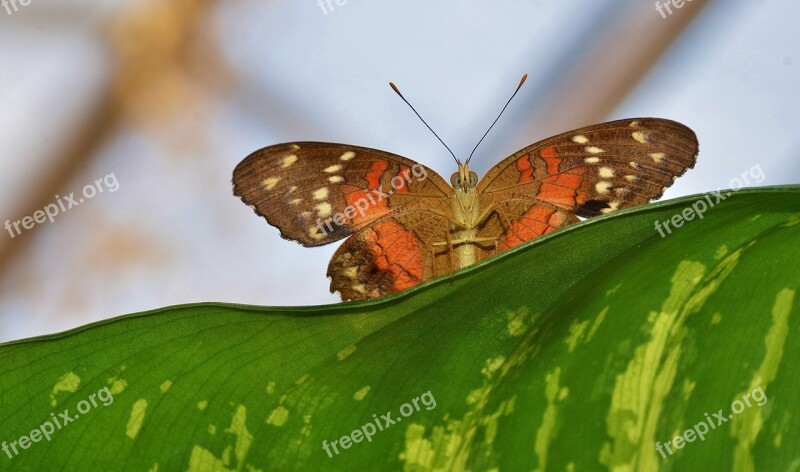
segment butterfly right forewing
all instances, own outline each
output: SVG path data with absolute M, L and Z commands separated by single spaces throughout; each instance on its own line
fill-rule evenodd
M 551 137 L 524 148 L 494 166 L 479 183 L 478 190 L 485 205 L 495 207 L 495 217 L 487 222 L 480 235 L 484 237 L 499 237 L 501 249 L 506 249 L 547 233 L 567 224 L 579 221 L 576 216 L 589 217 L 643 204 L 660 196 L 669 185 L 695 163 L 698 149 L 697 138 L 690 128 L 674 121 L 655 118 L 634 118 L 589 126 Z
M 666 188 L 696 162 L 698 147 L 696 135 L 687 127 L 671 120 L 652 118 L 638 118 L 615 121 L 581 128 L 548 138 L 520 150 L 491 169 L 479 184 L 478 191 L 488 199 L 497 201 L 520 197 L 556 206 L 580 216 L 592 216 L 646 203 L 660 196 Z

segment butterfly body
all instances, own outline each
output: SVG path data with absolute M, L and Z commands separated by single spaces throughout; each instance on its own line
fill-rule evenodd
M 493 238 L 480 239 L 478 235 L 478 228 L 485 216 L 481 212 L 482 208 L 479 196 L 476 190 L 477 177 L 469 169 L 468 165 L 458 164 L 458 170 L 451 179 L 453 186 L 453 191 L 451 197 L 451 212 L 442 216 L 449 218 L 450 230 L 448 234 L 451 240 L 437 241 L 433 243 L 434 248 L 451 248 L 453 252 L 452 268 L 456 270 L 473 264 L 479 260 L 480 254 L 476 246 L 482 243 L 493 243 Z
M 498 163 L 481 179 L 464 164 L 459 164 L 449 183 L 435 172 L 407 158 L 374 149 L 343 144 L 303 142 L 274 145 L 255 152 L 242 161 L 234 171 L 234 193 L 280 230 L 282 236 L 308 246 L 318 246 L 347 238 L 334 255 L 328 268 L 332 288 L 346 300 L 372 298 L 410 288 L 424 281 L 453 272 L 579 220 L 578 216 L 589 217 L 643 204 L 661 195 L 664 189 L 696 162 L 697 138 L 689 128 L 673 121 L 654 118 L 638 118 L 599 124 L 564 133 L 526 147 Z

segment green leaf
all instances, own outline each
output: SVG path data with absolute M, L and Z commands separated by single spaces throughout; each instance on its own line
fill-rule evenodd
M 800 324 L 797 294 L 800 276 L 800 186 L 738 191 L 662 238 L 654 227 L 706 198 L 696 196 L 647 206 L 574 225 L 458 273 L 380 301 L 299 308 L 273 308 L 212 304 L 178 306 L 116 318 L 60 334 L 0 345 L 0 437 L 9 452 L 0 452 L 2 470 L 294 470 L 669 470 L 794 470 L 800 463 L 800 417 L 796 408 L 800 387 Z M 703 421 L 708 431 L 668 453 L 663 444 Z M 55 432 L 21 448 L 20 438 L 49 423 Z M 76 419 L 58 429 L 52 423 L 65 411 Z M 387 426 L 381 418 L 388 411 L 396 423 Z M 361 441 L 347 445 L 346 434 Z M 728 421 L 717 425 L 716 412 Z

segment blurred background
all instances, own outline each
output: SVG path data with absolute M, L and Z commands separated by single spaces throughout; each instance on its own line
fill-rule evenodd
M 187 302 L 214 301 L 264 305 L 304 305 L 336 302 L 324 273 L 336 245 L 310 250 L 288 241 L 231 194 L 231 172 L 240 159 L 262 146 L 296 140 L 334 141 L 378 148 L 416 159 L 446 176 L 456 169 L 450 157 L 386 84 L 392 79 L 458 156 L 465 156 L 486 129 L 525 72 L 530 79 L 472 160 L 478 175 L 515 150 L 553 134 L 604 120 L 653 115 L 681 121 L 695 130 L 700 140 L 700 161 L 666 193 L 665 198 L 736 186 L 736 177 L 747 187 L 800 182 L 800 60 L 798 56 L 800 4 L 789 0 L 678 1 L 680 8 L 666 0 L 553 0 L 474 2 L 401 2 L 350 0 L 257 1 L 253 0 L 1 0 L 0 9 L 0 224 L 0 329 L 0 342 L 60 331 L 113 316 Z M 63 205 L 51 221 L 36 211 Z M 66 196 L 85 199 L 72 209 Z

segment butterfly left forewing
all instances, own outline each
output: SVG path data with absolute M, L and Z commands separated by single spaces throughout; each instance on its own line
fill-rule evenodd
M 334 143 L 298 142 L 269 146 L 253 153 L 242 161 L 234 170 L 233 179 L 234 193 L 280 231 L 283 238 L 297 241 L 305 246 L 320 246 L 344 238 L 377 221 L 401 213 L 448 207 L 448 198 L 451 187 L 435 172 L 407 158 L 375 149 Z

